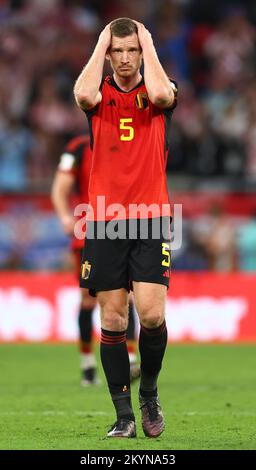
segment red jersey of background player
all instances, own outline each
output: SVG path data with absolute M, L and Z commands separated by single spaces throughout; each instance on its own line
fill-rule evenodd
M 61 171 L 71 173 L 75 178 L 75 188 L 78 195 L 78 203 L 88 204 L 88 189 L 91 166 L 91 158 L 90 141 L 88 136 L 78 136 L 69 141 L 63 153 L 62 153 L 58 167 L 58 171 Z M 82 249 L 84 245 L 84 239 L 81 240 L 73 236 L 72 243 L 72 249 Z
M 102 100 L 95 108 L 86 112 L 89 123 L 92 153 L 92 164 L 89 188 L 89 202 L 93 210 L 87 214 L 88 220 L 110 220 L 114 214 L 116 218 L 138 218 L 142 215 L 129 211 L 130 204 L 158 205 L 160 212 L 154 209 L 149 217 L 155 217 L 170 215 L 170 211 L 166 177 L 166 163 L 169 145 L 170 129 L 170 120 L 174 106 L 167 109 L 159 109 L 150 102 L 143 79 L 132 91 L 125 92 L 119 88 L 112 77 L 106 76 L 101 88 Z M 112 204 L 121 204 L 125 209 L 110 215 L 106 209 Z M 97 199 L 100 195 L 105 196 L 106 212 L 101 209 L 97 213 Z M 176 85 L 173 81 L 173 87 L 176 93 Z M 166 207 L 162 208 L 163 203 Z

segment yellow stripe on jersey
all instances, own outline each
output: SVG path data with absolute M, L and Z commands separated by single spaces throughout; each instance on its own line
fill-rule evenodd
M 142 110 L 142 109 L 146 109 L 148 106 L 148 98 L 146 93 L 139 92 L 136 96 L 136 104 L 138 108 Z
M 140 93 L 138 93 L 136 97 L 137 101 L 137 104 L 140 109 L 144 108 L 143 107 L 143 103 Z

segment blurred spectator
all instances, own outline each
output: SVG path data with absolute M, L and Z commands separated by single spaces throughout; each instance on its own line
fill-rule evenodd
M 255 37 L 255 31 L 253 27 L 246 18 L 246 10 L 241 6 L 234 6 L 236 5 L 226 6 L 223 4 L 223 18 L 218 27 L 215 33 L 211 35 L 205 44 L 205 53 L 210 62 L 210 70 L 214 71 L 214 75 L 225 76 L 229 86 L 236 86 L 247 77 L 251 76 L 253 69 L 253 60 Z
M 194 224 L 193 231 L 194 239 L 196 242 L 197 246 L 201 246 L 201 249 L 207 258 L 208 260 L 208 269 L 221 272 L 231 272 L 237 269 L 237 261 L 236 238 L 235 228 L 230 217 L 229 216 L 220 205 L 216 204 L 212 206 L 212 207 L 208 216 L 202 217 L 201 220 L 196 220 Z
M 0 129 L 0 189 L 3 191 L 22 191 L 26 188 L 27 182 L 27 158 L 31 148 L 32 140 L 32 136 L 30 130 L 24 126 L 17 119 L 10 117 L 8 121 Z
M 173 142 L 168 169 L 174 173 L 183 175 L 184 190 L 188 188 L 192 178 L 199 176 L 202 182 L 206 176 L 222 176 L 222 186 L 237 188 L 237 176 L 241 190 L 250 188 L 256 178 L 255 123 L 255 88 L 256 76 L 255 60 L 256 52 L 255 30 L 256 11 L 251 0 L 242 5 L 235 1 L 210 0 L 206 3 L 199 0 L 166 0 L 138 2 L 134 0 L 112 0 L 108 2 L 75 0 L 17 0 L 1 2 L 0 7 L 0 110 L 0 131 L 2 135 L 9 126 L 8 116 L 15 118 L 18 127 L 24 128 L 32 135 L 33 151 L 25 160 L 25 179 L 19 190 L 38 189 L 48 191 L 56 161 L 56 155 L 68 139 L 85 131 L 86 120 L 83 114 L 74 104 L 72 89 L 79 70 L 89 57 L 97 35 L 102 25 L 118 16 L 131 16 L 150 25 L 160 58 L 168 74 L 179 81 L 179 104 L 173 125 Z M 43 160 L 44 164 L 41 180 L 37 172 Z M 0 172 L 4 171 L 4 162 L 0 160 Z M 6 184 L 6 190 L 13 190 L 14 186 Z M 38 155 L 35 150 L 38 141 L 39 146 Z M 24 154 L 18 159 L 24 162 Z
M 215 165 L 217 149 L 215 141 L 209 126 L 209 120 L 207 122 L 205 110 L 201 102 L 197 100 L 194 89 L 188 85 L 184 85 L 179 100 L 179 105 L 176 110 L 175 123 L 178 127 L 178 131 L 182 134 L 178 145 L 180 145 L 183 153 L 181 163 L 182 163 L 183 171 L 193 174 L 214 174 L 216 169 Z
M 252 182 L 256 183 L 256 88 L 255 79 L 249 83 L 246 94 L 246 102 L 248 113 L 248 125 L 246 131 L 246 138 L 247 158 L 245 172 L 247 179 Z
M 256 272 L 256 210 L 250 219 L 239 227 L 237 240 L 239 252 L 239 268 L 243 271 L 252 271 Z
M 163 0 L 156 9 L 154 21 L 156 40 L 158 44 L 158 54 L 161 62 L 167 71 L 171 71 L 173 76 L 178 81 L 185 81 L 189 79 L 189 61 L 188 50 L 189 28 L 187 20 L 184 17 L 182 8 L 175 1 L 169 0 Z
M 180 249 L 172 252 L 172 266 L 175 271 L 181 270 L 182 271 L 197 271 L 206 270 L 210 269 L 207 256 L 205 251 L 193 232 L 193 224 L 191 220 L 183 217 L 182 224 L 182 245 Z

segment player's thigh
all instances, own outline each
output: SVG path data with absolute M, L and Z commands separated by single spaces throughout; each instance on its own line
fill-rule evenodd
M 141 323 L 146 325 L 151 323 L 155 326 L 159 326 L 163 322 L 165 314 L 165 307 L 167 292 L 167 286 L 162 284 L 146 282 L 139 282 L 133 281 L 133 289 L 135 301 L 135 304 Z
M 97 292 L 97 299 L 100 305 L 101 321 L 103 328 L 108 330 L 112 330 L 121 331 L 127 329 L 128 315 L 128 291 L 124 288 L 105 291 L 101 291 Z
M 86 241 L 83 253 L 80 287 L 86 288 L 95 293 L 102 291 L 109 291 L 117 289 L 126 288 L 128 291 L 129 284 L 128 273 L 129 259 L 128 261 L 129 245 L 129 240 L 112 240 L 105 238 L 107 239 L 86 239 Z
M 129 263 L 129 277 L 131 281 L 144 282 L 160 284 L 169 287 L 170 269 L 170 242 L 162 239 L 140 239 L 136 240 L 130 252 Z

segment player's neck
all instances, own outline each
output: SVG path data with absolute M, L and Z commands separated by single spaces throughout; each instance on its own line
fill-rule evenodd
M 127 92 L 131 90 L 137 86 L 140 82 L 142 80 L 142 76 L 139 71 L 135 76 L 131 77 L 120 77 L 115 73 L 114 72 L 113 77 L 116 83 L 120 89 Z

